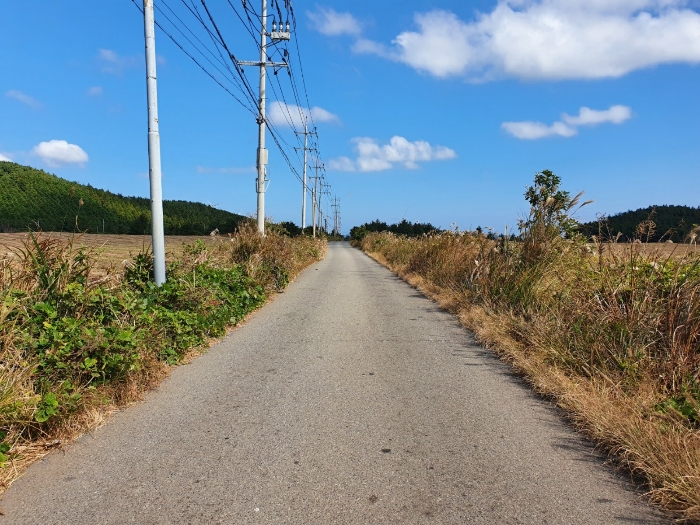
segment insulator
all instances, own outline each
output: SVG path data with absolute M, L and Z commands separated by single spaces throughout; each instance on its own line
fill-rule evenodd
M 290 24 L 288 20 L 286 23 L 286 32 L 290 32 Z
M 277 32 L 277 27 L 276 22 L 273 18 L 272 29 L 272 31 L 275 32 Z

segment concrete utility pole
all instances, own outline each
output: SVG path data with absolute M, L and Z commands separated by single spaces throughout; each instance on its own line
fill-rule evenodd
M 325 180 L 322 177 L 320 184 L 319 204 L 320 216 L 319 226 L 322 228 L 325 233 L 328 233 L 327 222 L 326 218 L 324 222 L 324 217 L 322 205 L 322 201 L 323 195 L 330 195 L 330 192 L 326 189 L 331 186 L 323 181 Z
M 261 21 L 261 35 L 260 62 L 248 61 L 237 61 L 240 66 L 255 66 L 260 68 L 259 104 L 258 105 L 259 113 L 257 121 L 259 127 L 258 134 L 258 144 L 256 165 L 258 174 L 256 183 L 257 199 L 257 223 L 258 231 L 261 235 L 265 235 L 265 196 L 266 168 L 268 161 L 268 151 L 265 147 L 266 109 L 266 67 L 288 67 L 287 62 L 277 63 L 267 61 L 267 37 L 270 36 L 272 42 L 283 40 L 290 40 L 289 23 L 287 23 L 286 32 L 280 19 L 279 32 L 275 26 L 272 33 L 267 33 L 267 0 L 262 0 Z
M 332 205 L 334 209 L 334 224 L 333 233 L 334 235 L 338 235 L 339 229 L 339 200 L 336 196 L 334 199 L 334 204 Z
M 154 276 L 156 284 L 160 287 L 166 280 L 163 217 L 162 194 L 162 183 L 159 128 L 157 94 L 155 35 L 155 26 L 153 0 L 143 0 L 145 46 L 147 83 L 149 172 L 152 222 L 152 246 L 154 261 Z
M 318 174 L 318 170 L 324 168 L 323 164 L 319 164 L 318 159 L 316 159 L 315 165 L 311 167 L 315 169 L 314 185 L 312 191 L 312 217 L 313 233 L 313 237 L 316 237 L 317 221 L 317 210 L 321 211 L 320 210 L 319 187 L 319 183 L 321 178 Z M 322 224 L 319 220 L 318 225 L 319 229 Z M 322 191 L 322 186 L 320 187 L 321 191 Z
M 302 212 L 302 218 L 301 225 L 302 233 L 303 235 L 306 224 L 306 205 L 307 183 L 307 151 L 318 151 L 314 148 L 307 148 L 308 140 L 308 135 L 316 135 L 315 131 L 309 133 L 307 125 L 305 122 L 304 128 L 305 128 L 304 132 L 295 132 L 297 135 L 302 134 L 304 135 L 303 160 L 303 181 Z M 295 148 L 296 151 L 302 148 Z
M 312 178 L 314 178 L 314 185 L 312 189 L 312 235 L 315 239 L 316 235 L 316 211 L 317 203 L 316 198 L 317 192 L 318 170 L 318 166 L 316 166 L 316 175 Z

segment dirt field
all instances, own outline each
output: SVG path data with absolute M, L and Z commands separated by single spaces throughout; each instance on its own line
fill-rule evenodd
M 684 256 L 690 253 L 696 253 L 700 252 L 700 246 L 687 244 L 665 243 L 646 243 L 638 244 L 620 243 L 616 244 L 605 244 L 605 253 L 610 253 L 611 248 L 617 255 L 630 254 L 630 249 L 639 250 L 639 253 L 648 255 L 680 257 Z M 592 250 L 596 250 L 595 244 L 589 244 Z
M 122 266 L 125 261 L 129 260 L 143 249 L 151 246 L 151 237 L 146 235 L 85 234 L 75 236 L 70 233 L 44 233 L 53 238 L 64 239 L 67 243 L 73 238 L 75 243 L 93 249 L 96 256 L 97 268 L 104 269 Z M 608 254 L 611 245 L 618 255 L 629 253 L 630 247 L 647 254 L 655 253 L 670 256 L 680 257 L 692 252 L 700 252 L 700 247 L 687 244 L 650 243 L 639 245 L 622 244 L 606 245 L 605 249 Z M 192 236 L 166 236 L 166 259 L 176 258 L 180 256 L 184 245 L 193 243 L 198 239 L 208 244 L 227 241 L 228 237 Z M 28 237 L 28 233 L 0 233 L 0 258 L 21 248 Z M 591 244 L 591 248 L 595 251 L 595 245 Z
M 67 242 L 74 238 L 75 244 L 93 249 L 96 256 L 97 268 L 107 269 L 111 266 L 118 267 L 144 249 L 151 246 L 151 237 L 142 235 L 87 234 L 75 235 L 68 233 L 44 233 L 49 237 L 63 239 Z M 227 241 L 226 237 L 213 238 L 209 236 L 165 236 L 166 250 L 166 260 L 179 257 L 185 244 L 191 244 L 198 239 L 208 244 Z M 0 233 L 0 257 L 19 250 L 28 238 L 28 233 Z

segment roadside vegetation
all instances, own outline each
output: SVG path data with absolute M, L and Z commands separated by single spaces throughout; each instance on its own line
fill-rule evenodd
M 653 221 L 644 221 L 635 232 L 635 241 L 621 245 L 602 222 L 592 242 L 580 234 L 579 224 L 573 219 L 581 194 L 573 198 L 560 188 L 560 179 L 548 170 L 538 174 L 525 196 L 531 207 L 528 217 L 520 221 L 518 237 L 499 236 L 494 241 L 482 233 L 450 231 L 410 238 L 390 233 L 367 233 L 353 243 L 456 313 L 465 326 L 473 330 L 483 344 L 494 349 L 531 383 L 539 393 L 552 397 L 568 413 L 572 421 L 610 454 L 617 464 L 648 486 L 650 500 L 676 513 L 681 521 L 700 522 L 700 253 L 686 245 L 645 245 L 655 228 Z
M 99 426 L 109 412 L 133 402 L 165 377 L 171 367 L 194 356 L 214 338 L 218 339 L 276 292 L 285 288 L 305 267 L 323 257 L 326 247 L 325 241 L 304 236 L 294 238 L 272 230 L 264 237 L 259 236 L 252 222 L 242 222 L 235 233 L 214 242 L 197 241 L 181 249 L 182 255 L 168 262 L 168 281 L 159 288 L 152 281 L 153 259 L 149 252 L 140 252 L 124 266 L 96 270 L 97 252 L 80 246 L 79 235 L 70 241 L 43 233 L 32 233 L 21 247 L 0 257 L 0 493 L 33 461 L 81 433 Z

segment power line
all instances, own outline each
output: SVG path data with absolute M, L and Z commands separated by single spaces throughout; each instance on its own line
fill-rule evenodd
M 243 107 L 253 114 L 268 132 L 292 174 L 303 184 L 303 180 L 287 149 L 296 152 L 296 159 L 303 168 L 306 164 L 299 157 L 299 151 L 288 142 L 278 124 L 262 115 L 252 86 L 241 64 L 234 55 L 205 0 L 179 0 L 212 42 L 208 46 L 185 19 L 165 0 L 157 0 L 159 13 L 164 19 L 180 36 L 176 38 L 173 33 L 156 21 L 158 26 L 183 53 Z M 281 40 L 272 38 L 265 48 L 270 51 L 264 67 L 272 65 L 275 71 L 274 80 L 270 85 L 286 123 L 293 132 L 298 133 L 300 123 L 306 131 L 313 122 L 298 43 L 296 44 L 295 68 L 292 63 L 286 39 Z M 263 26 L 263 17 L 254 10 L 246 0 L 241 0 L 243 13 L 234 5 L 234 1 L 226 0 L 247 33 L 252 37 L 258 50 L 262 51 L 264 39 L 259 43 L 256 36 L 256 21 L 267 33 L 267 27 Z M 288 100 L 285 87 L 278 72 L 280 67 L 285 67 L 288 72 L 292 97 L 299 115 L 298 120 Z M 284 0 L 287 30 L 291 16 L 294 31 L 297 32 L 297 22 L 289 0 Z M 280 2 L 272 0 L 272 9 L 276 8 L 279 24 L 280 34 L 285 27 Z M 307 104 L 302 104 L 302 95 L 295 70 L 297 65 L 300 69 L 304 98 Z M 318 164 L 321 158 L 318 148 L 318 134 L 313 141 Z M 320 207 L 324 193 L 322 185 L 317 196 L 317 203 Z M 136 0 L 131 1 L 142 12 Z M 273 60 L 278 58 L 282 61 L 276 65 Z M 295 135 L 296 142 L 300 144 L 300 138 Z M 304 192 L 309 188 L 304 184 Z
M 197 60 L 194 56 L 185 49 L 160 23 L 156 21 L 155 23 L 160 30 L 167 36 L 169 37 L 172 42 L 196 64 L 199 68 L 242 106 L 252 112 L 255 113 L 229 89 Z M 132 0 L 132 2 L 143 15 L 143 9 L 137 4 L 136 0 Z M 223 75 L 224 72 L 218 71 Z

